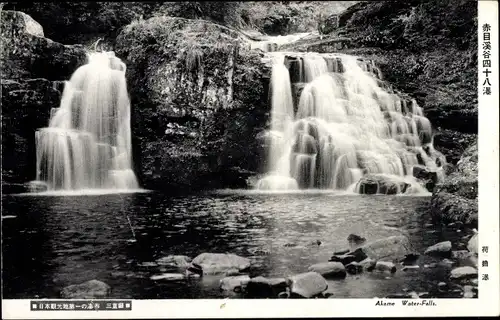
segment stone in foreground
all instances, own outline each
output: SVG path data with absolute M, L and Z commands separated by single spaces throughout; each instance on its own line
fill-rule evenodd
M 287 287 L 287 283 L 285 278 L 266 278 L 262 276 L 257 277 L 253 278 L 248 282 L 246 289 L 246 298 L 271 298 L 279 296 L 280 293 L 285 292 Z
M 413 252 L 412 247 L 409 240 L 406 236 L 392 236 L 390 237 L 371 242 L 364 245 L 348 254 L 353 255 L 357 257 L 356 259 L 357 263 L 362 261 L 368 257 L 376 260 L 383 259 L 396 259 L 405 257 L 409 253 Z
M 223 291 L 241 292 L 247 285 L 251 278 L 247 275 L 241 275 L 239 276 L 234 276 L 226 277 L 220 280 L 220 289 Z
M 250 267 L 250 260 L 233 254 L 211 253 L 202 253 L 192 260 L 192 265 L 198 265 L 203 269 L 203 274 L 208 275 L 224 274 L 229 271 L 233 271 L 235 270 L 242 271 Z
M 395 273 L 396 271 L 396 267 L 394 263 L 386 261 L 377 261 L 375 268 L 377 271 Z
M 308 271 L 311 271 L 319 273 L 322 276 L 327 279 L 340 278 L 345 278 L 346 276 L 346 270 L 344 266 L 341 262 L 324 262 L 326 263 L 321 263 L 315 264 L 309 267 Z
M 170 256 L 163 257 L 157 260 L 156 261 L 157 264 L 163 266 L 182 269 L 186 269 L 190 266 L 191 258 L 183 255 L 168 255 Z
M 445 242 L 441 242 L 429 247 L 425 250 L 424 254 L 434 256 L 439 256 L 448 257 L 451 255 L 452 245 L 450 241 L 443 241 Z
M 71 285 L 66 287 L 62 289 L 60 294 L 62 299 L 95 299 L 104 298 L 108 296 L 111 290 L 109 286 L 105 283 L 101 281 L 97 280 L 91 280 L 84 283 L 76 285 Z
M 315 272 L 309 272 L 296 275 L 289 278 L 291 297 L 296 297 L 309 298 L 317 296 L 327 289 L 328 285 L 326 281 L 319 273 Z
M 463 267 L 459 267 L 452 270 L 451 273 L 450 278 L 454 280 L 458 280 L 476 278 L 478 275 L 478 270 L 474 268 L 469 266 L 465 266 Z

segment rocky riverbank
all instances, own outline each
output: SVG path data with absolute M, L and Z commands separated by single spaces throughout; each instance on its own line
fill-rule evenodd
M 346 243 L 351 249 L 334 252 L 329 261 L 313 264 L 302 273 L 277 277 L 269 277 L 255 273 L 252 259 L 228 253 L 202 253 L 194 258 L 182 255 L 171 255 L 160 258 L 155 261 L 141 263 L 138 267 L 148 274 L 151 281 L 157 284 L 196 282 L 208 277 L 208 284 L 217 283 L 221 294 L 226 297 L 239 298 L 339 298 L 338 294 L 329 286 L 329 282 L 360 281 L 360 274 L 376 277 L 384 277 L 387 282 L 397 277 L 410 277 L 416 274 L 423 275 L 430 272 L 439 275 L 425 291 L 410 291 L 407 287 L 381 298 L 477 298 L 478 274 L 477 268 L 478 260 L 478 233 L 468 231 L 469 235 L 465 235 L 459 243 L 445 241 L 434 244 L 422 252 L 415 252 L 407 236 L 393 236 L 375 241 L 368 242 L 365 238 L 355 235 L 350 235 Z M 61 292 L 61 297 L 79 299 L 102 298 L 110 295 L 111 289 L 107 284 L 97 280 L 92 280 L 84 283 L 65 287 Z M 456 233 L 466 229 L 461 223 L 454 223 L 445 226 Z M 314 244 L 321 245 L 321 240 Z M 121 277 L 116 271 L 115 276 Z

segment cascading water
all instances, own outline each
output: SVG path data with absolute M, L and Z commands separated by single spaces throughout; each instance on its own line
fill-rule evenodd
M 411 186 L 397 192 L 417 193 L 425 190 L 413 176 L 413 167 L 424 167 L 442 177 L 445 157 L 433 148 L 432 127 L 415 100 L 398 95 L 383 81 L 381 72 L 373 62 L 352 56 L 339 54 L 295 53 L 276 52 L 269 54 L 273 60 L 271 81 L 272 105 L 270 129 L 264 136 L 269 153 L 269 174 L 258 182 L 257 188 L 263 190 L 326 189 L 358 191 L 361 186 L 360 180 L 367 177 L 392 181 L 397 185 L 403 183 Z
M 132 168 L 130 116 L 130 104 L 126 86 L 125 74 L 126 68 L 125 64 L 111 52 L 88 53 L 88 63 L 77 69 L 65 84 L 60 107 L 52 109 L 48 127 L 39 129 L 36 133 L 36 170 L 37 180 L 34 185 L 45 184 L 48 191 L 61 190 L 112 189 L 122 190 L 139 188 L 137 180 Z

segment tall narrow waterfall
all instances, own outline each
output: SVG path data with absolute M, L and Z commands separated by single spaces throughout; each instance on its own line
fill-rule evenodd
M 88 64 L 82 66 L 76 70 L 69 81 L 65 85 L 60 107 L 52 110 L 48 127 L 39 129 L 36 133 L 36 163 L 37 181 L 46 183 L 48 190 L 118 189 L 138 189 L 138 183 L 132 168 L 130 116 L 130 104 L 126 86 L 125 73 L 126 65 L 111 52 L 88 54 Z
M 422 167 L 442 175 L 445 157 L 433 148 L 431 124 L 415 100 L 396 93 L 382 78 L 382 73 L 373 62 L 352 56 L 336 54 L 298 53 L 275 52 L 269 54 L 273 60 L 271 83 L 272 96 L 271 126 L 265 137 L 269 153 L 268 175 L 259 181 L 257 188 L 268 190 L 308 189 L 312 188 L 342 190 L 355 190 L 363 178 L 369 176 L 407 183 L 414 193 L 422 189 L 412 174 L 414 167 Z

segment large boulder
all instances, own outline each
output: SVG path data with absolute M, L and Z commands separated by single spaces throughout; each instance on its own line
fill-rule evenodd
M 0 52 L 1 62 L 0 72 L 3 79 L 41 78 L 45 78 L 51 80 L 64 80 L 68 79 L 78 66 L 83 65 L 86 61 L 86 54 L 83 46 L 71 45 L 64 45 L 53 41 L 44 37 L 42 27 L 29 16 L 21 12 L 15 11 L 2 11 L 1 18 Z
M 308 272 L 289 277 L 290 289 L 291 297 L 302 298 L 311 298 L 319 295 L 327 289 L 328 285 L 326 281 L 319 273 L 315 272 Z
M 222 274 L 232 272 L 238 272 L 243 271 L 249 268 L 251 263 L 249 259 L 232 254 L 214 253 L 202 253 L 193 259 L 192 264 L 200 266 L 202 269 L 203 274 L 210 275 Z
M 403 258 L 410 253 L 414 252 L 413 247 L 409 240 L 406 236 L 400 235 L 402 236 L 393 236 L 386 238 L 367 243 L 348 254 L 356 257 L 355 261 L 360 262 L 367 258 L 376 259 L 374 260 L 386 259 L 395 260 Z
M 161 189 L 199 188 L 227 186 L 227 171 L 236 166 L 244 170 L 256 171 L 259 162 L 260 147 L 255 138 L 257 132 L 265 126 L 267 105 L 267 83 L 263 78 L 265 66 L 261 62 L 262 54 L 245 49 L 245 39 L 239 33 L 225 27 L 206 21 L 161 16 L 132 23 L 123 29 L 116 40 L 116 53 L 127 65 L 127 76 L 129 89 L 132 99 L 132 125 L 136 170 L 145 187 Z

